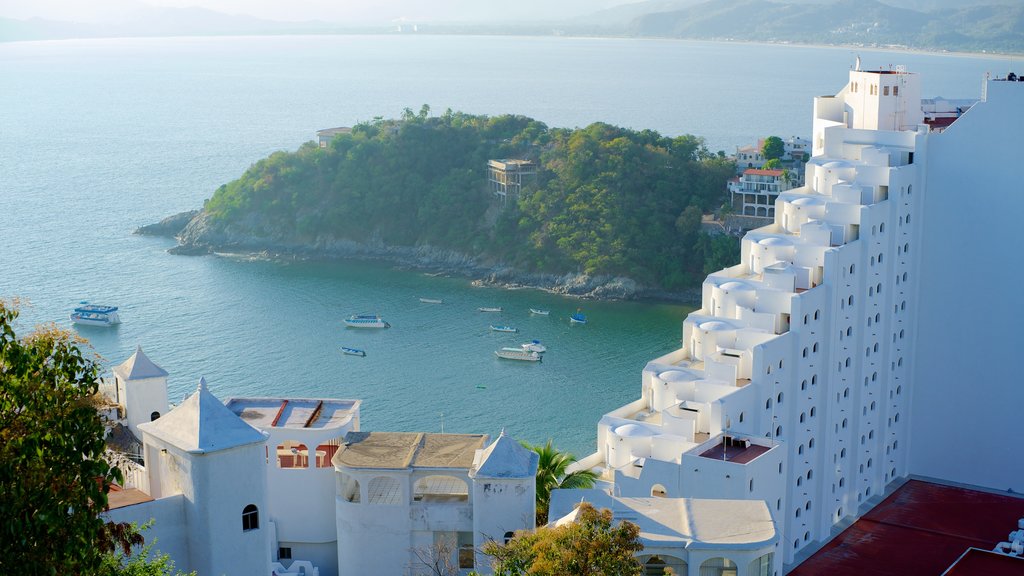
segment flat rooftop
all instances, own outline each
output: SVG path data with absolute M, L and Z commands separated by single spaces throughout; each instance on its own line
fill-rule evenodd
M 706 458 L 731 462 L 739 464 L 745 464 L 750 462 L 771 449 L 770 447 L 763 446 L 751 443 L 746 447 L 735 445 L 728 446 L 724 443 L 720 443 L 715 446 L 701 453 L 700 456 Z
M 1024 515 L 1024 498 L 932 483 L 919 480 L 910 480 L 813 555 L 790 572 L 790 576 L 807 576 L 825 574 L 832 576 L 858 576 L 866 574 L 881 576 L 904 576 L 910 574 L 941 575 L 969 548 L 991 549 L 1017 527 L 1017 520 Z M 1020 574 L 1016 572 L 996 571 L 985 574 Z M 960 571 L 949 573 L 959 575 L 977 573 Z
M 140 503 L 153 501 L 152 497 L 139 489 L 133 488 L 123 488 L 116 485 L 112 485 L 108 494 L 108 509 L 112 510 L 129 506 Z
M 446 434 L 391 432 L 349 432 L 331 462 L 335 465 L 353 468 L 392 469 L 425 468 L 442 468 L 469 469 L 473 464 L 475 451 L 484 447 L 488 437 L 480 434 Z
M 970 548 L 941 576 L 989 576 L 993 575 L 1008 576 L 1024 576 L 1024 558 L 1005 555 L 991 551 L 974 548 Z
M 275 428 L 304 429 L 319 429 L 341 427 L 350 421 L 359 412 L 360 400 L 261 398 L 231 398 L 225 404 L 230 410 L 251 426 L 265 430 Z

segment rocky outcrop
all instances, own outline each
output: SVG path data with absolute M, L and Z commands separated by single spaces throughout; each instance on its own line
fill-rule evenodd
M 201 255 L 216 252 L 239 253 L 254 253 L 273 258 L 302 259 L 349 259 L 385 261 L 404 267 L 473 278 L 473 285 L 538 289 L 573 297 L 606 300 L 656 299 L 690 303 L 699 302 L 700 291 L 668 292 L 646 287 L 629 278 L 608 276 L 592 276 L 580 273 L 550 274 L 525 272 L 489 259 L 431 245 L 405 246 L 387 245 L 378 238 L 360 241 L 324 235 L 308 238 L 301 238 L 254 215 L 230 224 L 215 222 L 204 212 L 198 212 L 176 233 L 179 245 L 168 250 L 175 255 Z M 180 213 L 153 226 L 163 226 L 166 221 L 184 216 Z M 168 224 L 163 227 L 169 230 L 175 226 Z
M 171 237 L 177 237 L 185 228 L 200 212 L 199 210 L 192 210 L 173 215 L 166 218 L 155 224 L 145 225 L 137 228 L 133 234 Z

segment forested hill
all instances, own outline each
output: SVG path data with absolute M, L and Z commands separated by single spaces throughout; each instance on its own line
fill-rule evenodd
M 708 271 L 733 264 L 739 256 L 735 238 L 711 237 L 700 233 L 700 215 L 723 204 L 726 180 L 733 174 L 733 163 L 721 154 L 708 153 L 701 138 L 689 135 L 670 139 L 650 130 L 636 131 L 598 123 L 579 129 L 550 128 L 528 117 L 510 115 L 491 117 L 449 112 L 432 118 L 426 106 L 418 115 L 408 109 L 401 120 L 378 120 L 358 125 L 323 149 L 309 142 L 293 153 L 277 152 L 253 165 L 240 178 L 220 187 L 205 204 L 202 230 L 185 230 L 183 243 L 215 245 L 320 246 L 337 239 L 379 243 L 390 246 L 431 246 L 454 250 L 484 261 L 507 264 L 521 271 L 626 276 L 646 286 L 670 290 L 696 286 Z M 540 162 L 539 179 L 513 203 L 503 208 L 487 188 L 487 160 L 497 158 L 525 158 Z

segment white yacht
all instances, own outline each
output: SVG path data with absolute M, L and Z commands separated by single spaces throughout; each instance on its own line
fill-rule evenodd
M 84 303 L 76 308 L 70 316 L 71 321 L 75 324 L 95 326 L 111 326 L 120 324 L 120 320 L 117 313 L 118 307 L 114 306 L 91 305 Z
M 380 315 L 353 315 L 343 320 L 346 326 L 356 328 L 389 328 L 390 324 L 382 319 Z

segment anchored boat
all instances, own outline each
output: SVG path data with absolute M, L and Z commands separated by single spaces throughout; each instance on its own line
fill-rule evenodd
M 443 299 L 426 298 L 419 298 L 420 303 L 433 304 L 443 304 Z
M 531 314 L 536 315 L 544 316 L 548 316 L 551 312 L 549 310 L 530 308 L 529 310 Z
M 518 329 L 510 326 L 506 326 L 500 325 L 496 326 L 494 325 L 490 325 L 490 330 L 498 332 L 517 333 Z
M 538 340 L 535 339 L 530 342 L 524 343 L 520 345 L 523 350 L 536 352 L 542 354 L 548 349 Z
M 357 356 L 364 357 L 366 356 L 366 352 L 364 350 L 353 348 L 345 347 L 341 347 L 341 350 L 344 354 Z
M 500 358 L 515 360 L 537 362 L 542 362 L 542 356 L 538 353 L 534 351 L 528 351 L 521 348 L 506 347 L 495 351 L 495 354 Z
M 117 313 L 118 307 L 112 306 L 90 305 L 86 303 L 82 303 L 79 307 L 75 308 L 73 312 L 70 316 L 71 321 L 76 324 L 95 326 L 111 326 L 121 323 Z
M 587 322 L 586 316 L 580 312 L 576 312 L 570 316 L 570 323 L 575 324 L 586 324 Z
M 346 326 L 354 328 L 389 328 L 390 324 L 383 320 L 380 315 L 353 315 L 343 320 Z
M 480 312 L 502 312 L 504 308 L 500 307 L 479 307 L 478 310 Z

